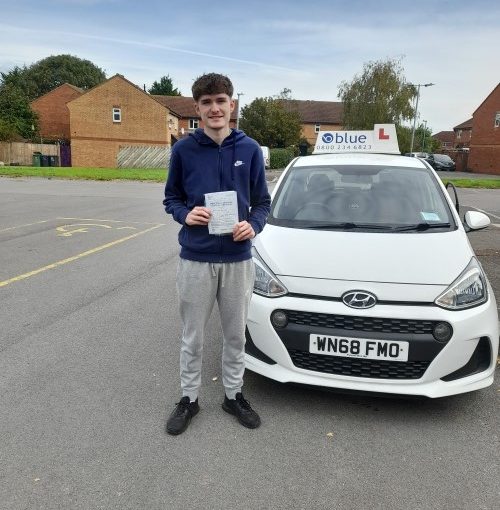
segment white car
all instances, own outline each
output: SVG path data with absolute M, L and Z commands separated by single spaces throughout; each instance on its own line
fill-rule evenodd
M 497 308 L 491 286 L 467 239 L 466 230 L 483 228 L 489 224 L 489 217 L 476 211 L 465 214 L 465 228 L 447 192 L 434 170 L 416 157 L 358 153 L 320 154 L 296 158 L 284 171 L 272 194 L 272 207 L 267 226 L 253 243 L 256 278 L 247 324 L 246 368 L 277 381 L 370 392 L 440 397 L 477 390 L 492 385 L 498 351 L 499 337 Z M 332 135 L 322 139 L 332 142 Z
M 270 168 L 270 152 L 269 148 L 265 146 L 261 146 L 261 148 L 263 155 L 265 166 L 266 169 Z

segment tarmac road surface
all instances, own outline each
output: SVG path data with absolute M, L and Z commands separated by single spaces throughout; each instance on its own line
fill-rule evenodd
M 262 428 L 248 431 L 222 410 L 220 325 L 215 313 L 209 323 L 205 347 L 201 410 L 185 433 L 175 438 L 164 433 L 165 420 L 180 396 L 178 366 L 180 328 L 175 291 L 175 274 L 178 254 L 177 225 L 165 215 L 161 205 L 163 185 L 146 183 L 107 183 L 29 179 L 0 179 L 0 508 L 5 510 L 46 509 L 323 509 L 498 509 L 500 496 L 499 376 L 492 387 L 470 394 L 436 400 L 414 400 L 338 394 L 279 384 L 247 371 L 244 392 L 262 417 Z M 493 227 L 469 236 L 491 280 L 498 298 L 500 286 L 499 227 Z M 491 208 L 492 219 L 497 220 L 500 191 L 459 190 L 463 211 L 470 207 Z

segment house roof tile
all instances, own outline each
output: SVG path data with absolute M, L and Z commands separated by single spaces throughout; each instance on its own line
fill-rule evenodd
M 473 119 L 472 118 L 454 127 L 453 129 L 472 129 L 472 123 Z
M 290 111 L 298 111 L 302 123 L 314 123 L 337 124 L 342 124 L 343 110 L 343 102 L 304 100 L 283 100 L 283 103 L 286 109 Z
M 133 83 L 122 75 L 118 73 L 117 74 L 87 90 L 83 91 L 82 95 L 68 102 L 68 104 L 79 100 L 83 97 L 99 88 L 116 79 L 121 80 L 130 85 L 136 89 L 142 94 L 145 94 L 149 98 L 159 103 L 164 107 L 169 108 L 164 104 L 158 101 L 157 97 L 149 94 L 144 90 L 140 87 Z M 174 115 L 176 114 L 171 111 Z
M 432 138 L 434 138 L 442 142 L 454 142 L 455 138 L 455 132 L 453 131 L 442 131 L 432 135 Z
M 77 92 L 81 95 L 85 93 L 85 90 L 82 89 L 69 83 L 65 83 L 58 86 L 46 93 L 33 100 L 31 103 L 35 103 L 40 99 L 52 94 L 57 90 L 63 88 L 68 88 L 68 87 L 76 91 Z
M 196 112 L 194 106 L 194 101 L 192 97 L 157 95 L 150 95 L 156 100 L 177 114 L 182 118 L 200 118 Z M 236 105 L 231 115 L 231 120 L 236 120 L 237 116 L 237 100 L 234 101 Z

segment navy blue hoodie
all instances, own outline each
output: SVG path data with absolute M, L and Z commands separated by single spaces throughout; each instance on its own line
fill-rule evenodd
M 168 177 L 165 188 L 165 198 L 163 202 L 166 212 L 182 225 L 179 235 L 179 242 L 181 246 L 180 258 L 203 262 L 236 262 L 251 258 L 251 240 L 234 242 L 232 235 L 209 235 L 207 226 L 185 224 L 186 215 L 196 206 L 205 206 L 204 193 L 235 190 L 237 194 L 239 221 L 247 220 L 257 234 L 263 229 L 270 211 L 270 199 L 265 178 L 263 154 L 257 142 L 238 130 L 233 130 L 220 146 L 207 136 L 202 129 L 197 129 L 194 133 L 176 143 L 172 149 Z

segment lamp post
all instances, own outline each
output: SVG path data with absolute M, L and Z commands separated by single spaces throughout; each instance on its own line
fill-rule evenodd
M 238 96 L 237 102 L 238 100 L 237 109 L 237 114 L 236 125 L 236 129 L 239 129 L 240 108 L 240 96 L 245 95 L 242 93 L 237 93 L 237 98 Z
M 410 150 L 410 154 L 411 153 L 413 152 L 413 148 L 415 131 L 416 121 L 418 114 L 418 107 L 420 91 L 420 87 L 427 87 L 435 85 L 434 83 L 428 83 L 424 84 L 409 84 L 417 87 L 417 92 L 416 101 L 415 112 L 412 131 Z
M 423 127 L 422 142 L 421 147 L 422 145 L 422 152 L 425 152 L 425 144 L 426 134 L 427 122 L 425 119 L 423 122 Z

